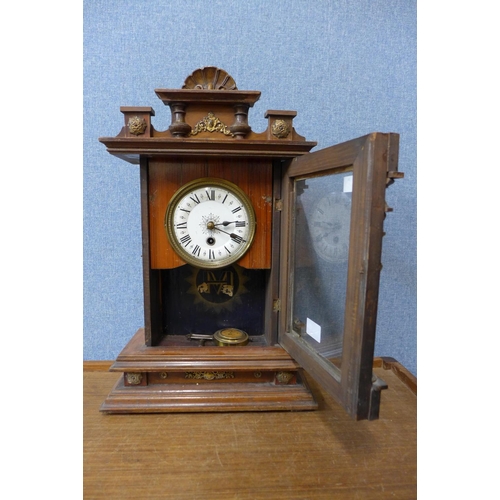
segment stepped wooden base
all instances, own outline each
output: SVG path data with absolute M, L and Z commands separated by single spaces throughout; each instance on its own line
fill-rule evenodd
M 141 328 L 120 355 L 109 370 L 123 373 L 101 407 L 101 412 L 112 413 L 213 412 L 246 411 L 292 411 L 315 410 L 318 406 L 295 361 L 280 346 L 264 347 L 148 347 L 143 344 L 144 332 Z
M 318 407 L 305 383 L 286 386 L 278 386 L 271 384 L 234 383 L 230 384 L 205 384 L 201 386 L 191 386 L 172 384 L 167 387 L 159 385 L 139 386 L 125 386 L 121 377 L 101 407 L 101 412 L 112 413 L 150 413 L 173 412 L 217 412 L 240 411 L 288 411 L 313 410 Z

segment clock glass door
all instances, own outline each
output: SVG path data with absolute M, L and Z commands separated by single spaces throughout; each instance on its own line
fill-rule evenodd
M 375 133 L 294 159 L 285 170 L 282 183 L 283 213 L 281 246 L 284 250 L 281 260 L 280 279 L 280 293 L 282 300 L 279 325 L 279 342 L 300 365 L 311 375 L 356 419 L 374 419 L 378 417 L 381 390 L 386 384 L 372 375 L 383 230 L 385 214 L 385 191 L 390 177 L 397 168 L 398 135 Z

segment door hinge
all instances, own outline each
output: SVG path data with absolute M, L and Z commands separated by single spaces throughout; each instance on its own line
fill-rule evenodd
M 278 298 L 273 301 L 273 312 L 279 312 L 281 308 L 281 300 Z
M 282 199 L 275 199 L 275 210 L 278 211 L 282 211 L 283 206 L 283 202 Z

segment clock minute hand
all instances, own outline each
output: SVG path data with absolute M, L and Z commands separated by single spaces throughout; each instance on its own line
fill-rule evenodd
M 214 224 L 214 226 L 223 225 L 223 226 L 227 226 L 231 224 L 234 224 L 239 221 L 225 221 L 221 223 Z

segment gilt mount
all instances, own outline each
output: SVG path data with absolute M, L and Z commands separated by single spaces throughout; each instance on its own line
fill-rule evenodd
M 251 127 L 248 119 L 249 111 L 260 98 L 261 91 L 239 90 L 232 76 L 222 69 L 210 66 L 195 70 L 186 79 L 181 89 L 155 89 L 156 96 L 171 110 L 171 123 L 167 130 L 161 131 L 154 128 L 152 118 L 155 114 L 153 108 L 148 106 L 126 106 L 120 108 L 125 120 L 125 125 L 116 137 L 105 137 L 98 139 L 106 145 L 108 152 L 131 163 L 138 164 L 141 154 L 150 158 L 167 154 L 213 156 L 224 152 L 233 156 L 242 156 L 292 158 L 308 153 L 317 143 L 307 141 L 294 130 L 293 123 L 296 111 L 268 110 L 264 116 L 268 120 L 267 129 L 262 132 L 255 132 Z
M 224 123 L 211 112 L 210 112 L 203 119 L 198 122 L 190 133 L 191 137 L 202 132 L 209 132 L 211 133 L 216 132 L 221 133 L 228 136 L 235 136 Z
M 128 127 L 131 134 L 136 135 L 140 135 L 144 133 L 147 128 L 147 123 L 145 119 L 138 116 L 134 116 L 129 119 L 128 123 Z

